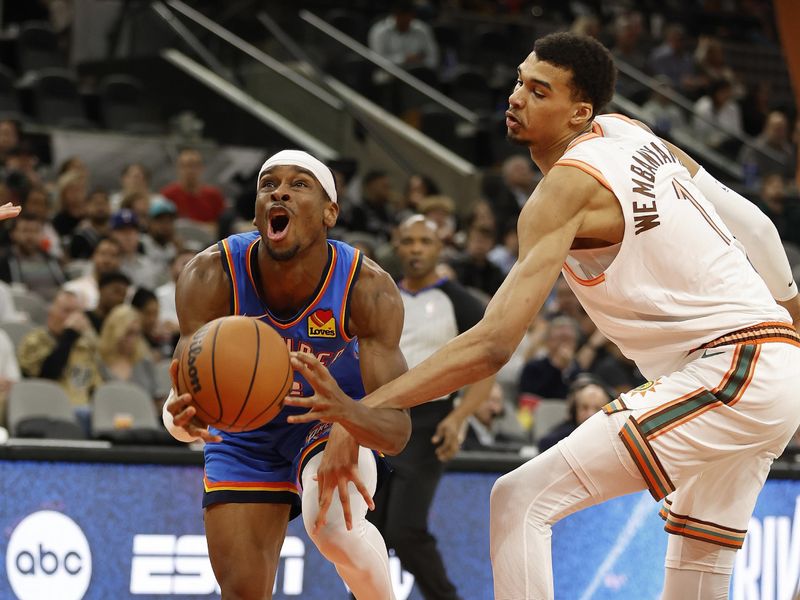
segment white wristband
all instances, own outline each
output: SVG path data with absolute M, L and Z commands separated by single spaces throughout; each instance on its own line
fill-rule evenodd
M 162 421 L 165 427 L 172 436 L 172 437 L 181 442 L 190 443 L 200 438 L 198 437 L 192 436 L 183 428 L 175 425 L 173 421 L 173 416 L 167 409 L 167 405 L 176 395 L 174 389 L 171 389 L 170 393 L 162 408 Z

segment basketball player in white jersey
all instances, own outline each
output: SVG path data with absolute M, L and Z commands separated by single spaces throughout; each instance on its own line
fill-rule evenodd
M 294 365 L 309 373 L 318 395 L 291 403 L 312 408 L 302 419 L 319 419 L 350 427 L 350 415 L 368 406 L 411 407 L 493 374 L 509 359 L 561 271 L 598 327 L 652 382 L 620 396 L 553 448 L 496 481 L 491 498 L 491 553 L 497 600 L 554 598 L 550 548 L 551 525 L 573 512 L 623 494 L 648 489 L 656 500 L 665 500 L 662 512 L 669 535 L 663 600 L 726 599 L 736 550 L 741 546 L 750 515 L 773 459 L 780 454 L 800 422 L 800 397 L 795 390 L 800 376 L 800 342 L 794 326 L 800 319 L 797 290 L 774 227 L 744 199 L 723 187 L 693 163 L 691 173 L 664 142 L 622 118 L 596 115 L 612 97 L 616 72 L 609 52 L 595 39 L 560 33 L 541 38 L 521 65 L 506 115 L 509 139 L 527 146 L 544 177 L 518 217 L 519 258 L 478 325 L 460 335 L 418 366 L 356 403 L 329 386 L 327 374 L 308 357 L 293 357 Z M 322 490 L 323 504 L 333 489 Z

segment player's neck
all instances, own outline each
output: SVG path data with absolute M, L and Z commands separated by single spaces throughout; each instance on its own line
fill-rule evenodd
M 532 159 L 544 176 L 548 173 L 559 159 L 563 156 L 572 142 L 579 137 L 591 131 L 591 122 L 578 131 L 569 130 L 557 138 L 554 142 L 542 147 L 531 145 L 529 148 Z
M 327 267 L 329 258 L 327 239 L 301 251 L 291 259 L 282 261 L 271 258 L 262 242 L 259 247 L 258 260 L 261 284 L 259 293 L 269 309 L 276 314 L 287 313 L 291 314 L 306 304 L 317 289 Z

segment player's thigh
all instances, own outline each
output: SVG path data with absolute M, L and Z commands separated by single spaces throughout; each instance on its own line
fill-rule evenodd
M 205 508 L 204 520 L 210 560 L 216 577 L 224 593 L 233 598 L 270 598 L 281 549 L 285 537 L 291 505 L 272 503 L 219 503 Z

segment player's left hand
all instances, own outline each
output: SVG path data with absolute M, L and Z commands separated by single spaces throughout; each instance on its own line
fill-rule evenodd
M 285 405 L 308 408 L 308 412 L 298 415 L 288 416 L 288 423 L 306 423 L 314 421 L 320 421 L 330 423 L 348 422 L 361 408 L 358 402 L 354 401 L 343 392 L 326 367 L 312 354 L 303 352 L 291 352 L 291 361 L 293 368 L 302 375 L 315 391 L 315 395 L 308 397 L 285 397 Z
M 431 439 L 432 443 L 436 445 L 436 456 L 442 462 L 446 462 L 452 459 L 459 450 L 465 437 L 465 420 L 451 412 L 438 424 L 434 435 Z
M 343 428 L 335 426 L 331 430 L 323 454 L 322 460 L 315 476 L 318 486 L 319 511 L 314 526 L 315 533 L 327 523 L 327 515 L 332 501 L 334 489 L 338 492 L 347 530 L 352 530 L 352 514 L 350 504 L 349 485 L 351 481 L 365 501 L 370 510 L 374 510 L 374 502 L 369 492 L 359 476 L 358 470 L 359 446 L 355 439 Z

